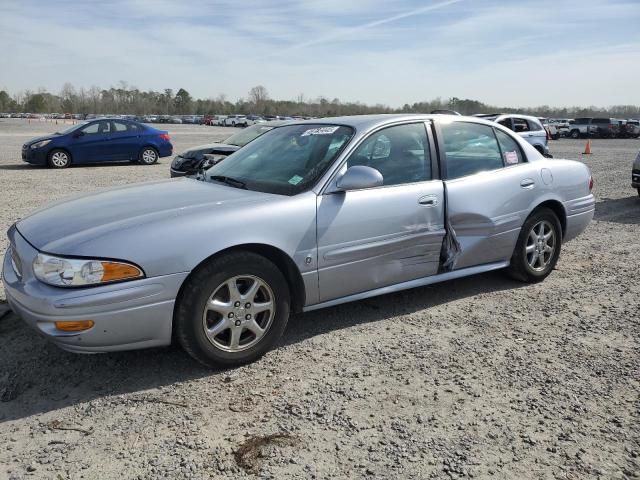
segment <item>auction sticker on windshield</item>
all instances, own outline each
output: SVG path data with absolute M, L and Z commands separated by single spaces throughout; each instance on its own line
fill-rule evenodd
M 295 185 L 299 184 L 303 179 L 304 178 L 298 175 L 295 175 L 289 179 L 288 183 Z
M 324 127 L 309 129 L 302 133 L 301 136 L 320 135 L 328 135 L 332 134 L 337 131 L 340 127 L 338 126 L 333 126 L 331 127 Z

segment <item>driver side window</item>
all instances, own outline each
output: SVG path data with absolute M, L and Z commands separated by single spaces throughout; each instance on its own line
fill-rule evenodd
M 383 129 L 370 135 L 351 155 L 347 161 L 347 167 L 359 165 L 367 166 L 377 170 L 383 175 L 383 186 L 403 184 L 431 180 L 432 176 L 431 162 L 429 144 L 424 123 L 415 123 L 395 126 Z

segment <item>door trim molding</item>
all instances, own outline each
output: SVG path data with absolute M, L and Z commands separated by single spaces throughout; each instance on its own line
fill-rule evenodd
M 316 304 L 305 306 L 302 312 L 308 312 L 323 308 L 360 300 L 376 296 L 392 293 L 399 291 L 438 283 L 454 279 L 505 268 L 509 265 L 510 261 L 504 261 L 471 267 L 421 278 L 359 293 Z

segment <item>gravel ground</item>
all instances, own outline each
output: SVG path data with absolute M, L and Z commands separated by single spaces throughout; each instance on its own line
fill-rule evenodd
M 0 478 L 121 479 L 258 477 L 263 478 L 536 478 L 581 479 L 640 478 L 639 351 L 640 277 L 638 273 L 640 200 L 630 186 L 630 164 L 640 148 L 639 140 L 593 140 L 593 156 L 580 156 L 585 141 L 561 140 L 551 143 L 554 156 L 584 160 L 593 171 L 597 199 L 596 218 L 584 235 L 564 246 L 557 269 L 543 284 L 525 285 L 510 280 L 498 272 L 371 299 L 294 317 L 279 348 L 252 365 L 222 372 L 202 369 L 177 348 L 91 356 L 66 353 L 40 339 L 11 314 L 0 320 Z M 141 180 L 168 177 L 168 158 L 151 167 L 124 165 L 78 167 L 59 172 L 26 166 L 20 160 L 20 146 L 27 138 L 56 129 L 54 124 L 0 121 L 0 228 L 4 230 L 33 209 L 70 194 Z M 169 126 L 176 150 L 225 137 L 232 129 L 195 126 Z M 0 252 L 6 248 L 5 236 L 0 237 Z

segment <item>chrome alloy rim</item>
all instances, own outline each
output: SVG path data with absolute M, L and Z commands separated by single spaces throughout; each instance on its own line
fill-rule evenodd
M 51 163 L 57 167 L 63 167 L 67 165 L 69 159 L 67 154 L 63 152 L 55 152 L 51 157 Z
M 242 275 L 232 277 L 217 287 L 207 301 L 202 318 L 204 332 L 207 338 L 216 348 L 228 352 L 239 352 L 250 348 L 258 343 L 264 336 L 272 324 L 275 316 L 275 298 L 271 289 L 265 281 L 252 275 Z
M 143 162 L 149 164 L 155 162 L 156 158 L 156 154 L 154 150 L 150 149 L 145 149 L 142 154 L 142 158 Z
M 525 252 L 528 264 L 531 269 L 538 272 L 545 270 L 550 263 L 556 248 L 556 239 L 555 230 L 548 221 L 544 220 L 535 224 L 529 233 Z

